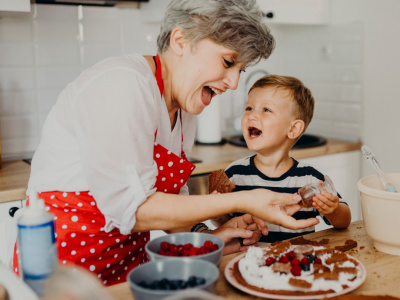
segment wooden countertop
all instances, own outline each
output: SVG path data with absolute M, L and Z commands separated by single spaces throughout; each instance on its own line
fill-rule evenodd
M 0 169 L 0 203 L 5 202 L 20 200 L 26 198 L 26 190 L 30 174 L 30 165 L 20 159 L 19 161 L 3 162 Z
M 210 146 L 194 145 L 189 157 L 201 160 L 201 163 L 196 163 L 196 168 L 191 175 L 195 175 L 209 173 L 216 170 L 225 169 L 231 162 L 256 153 L 245 147 L 234 146 L 228 143 L 222 145 Z M 360 150 L 362 145 L 360 142 L 352 142 L 335 139 L 327 139 L 327 144 L 316 147 L 290 150 L 290 156 L 296 159 L 300 159 L 344 152 Z
M 357 289 L 350 293 L 356 295 L 383 295 L 400 296 L 400 285 L 397 278 L 400 274 L 400 256 L 391 255 L 377 250 L 373 247 L 372 241 L 366 234 L 364 227 L 363 221 L 352 222 L 348 229 L 342 230 L 328 229 L 303 236 L 308 239 L 313 239 L 318 241 L 324 238 L 329 239 L 329 246 L 343 245 L 346 240 L 351 239 L 358 241 L 357 249 L 348 251 L 348 253 L 358 259 L 365 267 L 367 272 L 366 281 Z M 215 294 L 223 298 L 236 300 L 255 299 L 261 299 L 254 296 L 251 296 L 232 287 L 226 280 L 224 276 L 224 270 L 229 261 L 241 253 L 224 256 L 219 267 L 220 274 L 216 288 Z M 113 296 L 115 300 L 132 300 L 134 299 L 127 282 L 106 288 L 108 292 Z
M 255 153 L 244 147 L 238 147 L 227 143 L 220 146 L 211 146 L 195 145 L 189 157 L 201 160 L 201 163 L 196 163 L 196 168 L 193 173 L 193 175 L 208 173 L 220 169 L 224 169 L 232 162 L 238 159 L 254 154 Z M 30 165 L 20 160 L 21 161 L 3 162 L 0 169 L 0 203 L 24 199 L 27 198 L 25 194 L 30 173 Z M 291 150 L 290 154 L 293 158 L 298 159 L 318 156 L 343 152 L 358 150 L 362 147 L 360 142 L 351 142 L 333 139 L 328 139 L 326 145 L 311 148 Z

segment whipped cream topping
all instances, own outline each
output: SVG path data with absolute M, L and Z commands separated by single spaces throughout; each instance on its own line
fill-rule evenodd
M 313 275 L 314 269 L 313 264 L 310 265 L 310 271 L 301 271 L 301 276 L 294 276 L 290 273 L 286 274 L 273 271 L 271 267 L 265 266 L 265 260 L 267 257 L 261 248 L 252 246 L 248 250 L 244 258 L 240 259 L 238 263 L 239 270 L 245 281 L 251 285 L 268 290 L 305 291 L 303 292 L 314 291 L 321 291 L 334 290 L 335 292 L 339 292 L 343 290 L 343 285 L 350 287 L 355 286 L 360 284 L 361 278 L 360 279 L 361 269 L 359 265 L 356 266 L 353 262 L 347 261 L 340 265 L 340 267 L 355 267 L 357 270 L 357 278 L 353 281 L 355 274 L 340 272 L 338 280 L 325 280 L 323 277 L 315 280 Z M 302 279 L 312 284 L 311 288 L 305 289 L 293 286 L 288 283 L 290 278 Z M 326 260 L 331 257 L 332 254 L 325 254 L 318 257 L 322 260 L 322 264 L 333 270 L 334 264 L 328 265 L 326 264 Z M 325 247 L 314 247 L 315 250 L 322 249 Z M 290 251 L 296 246 L 292 245 Z

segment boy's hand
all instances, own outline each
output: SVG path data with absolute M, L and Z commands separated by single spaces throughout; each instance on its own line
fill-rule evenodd
M 339 206 L 339 197 L 332 194 L 326 191 L 321 192 L 323 193 L 318 194 L 313 197 L 313 204 L 312 204 L 321 214 L 326 215 L 332 214 Z
M 247 250 L 250 245 L 256 244 L 263 234 L 266 235 L 268 234 L 268 228 L 264 221 L 254 216 L 247 214 L 241 216 L 235 217 L 231 219 L 218 228 L 211 232 L 211 233 L 220 237 L 225 241 L 225 246 L 223 251 L 223 255 L 234 253 Z

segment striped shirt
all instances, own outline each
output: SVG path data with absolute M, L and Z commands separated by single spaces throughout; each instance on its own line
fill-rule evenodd
M 225 172 L 229 178 L 236 186 L 234 191 L 249 190 L 260 188 L 265 188 L 275 192 L 288 193 L 296 193 L 299 189 L 307 184 L 320 182 L 320 180 L 324 181 L 324 175 L 320 172 L 311 166 L 293 159 L 294 164 L 290 169 L 279 177 L 270 178 L 258 170 L 254 163 L 255 155 L 235 161 L 226 168 Z M 271 243 L 280 240 L 284 240 L 310 233 L 315 232 L 315 225 L 304 229 L 293 230 L 277 225 L 266 222 L 268 226 L 269 232 L 267 236 L 262 236 L 259 242 L 266 242 Z M 311 208 L 303 208 L 292 216 L 297 220 L 302 219 L 313 218 L 321 214 L 313 207 Z M 323 216 L 324 222 L 330 225 L 329 221 Z M 338 193 L 338 196 L 341 200 L 341 196 Z M 239 212 L 234 215 L 241 215 Z

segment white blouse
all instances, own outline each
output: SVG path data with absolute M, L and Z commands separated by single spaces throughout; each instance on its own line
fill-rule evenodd
M 182 111 L 182 128 L 179 117 L 172 132 L 165 100 L 161 98 L 157 83 L 145 58 L 137 53 L 106 59 L 85 71 L 62 91 L 46 119 L 40 143 L 33 157 L 28 188 L 35 188 L 38 192 L 51 191 L 90 191 L 106 219 L 105 231 L 108 232 L 117 227 L 122 234 L 128 234 L 135 225 L 137 208 L 155 191 L 154 186 L 157 174 L 157 166 L 153 159 L 153 148 L 157 129 L 157 142 L 177 155 L 181 157 L 182 134 L 183 129 L 183 150 L 188 156 L 194 142 L 196 127 L 196 116 Z M 181 189 L 180 194 L 187 194 L 188 190 L 186 185 Z

